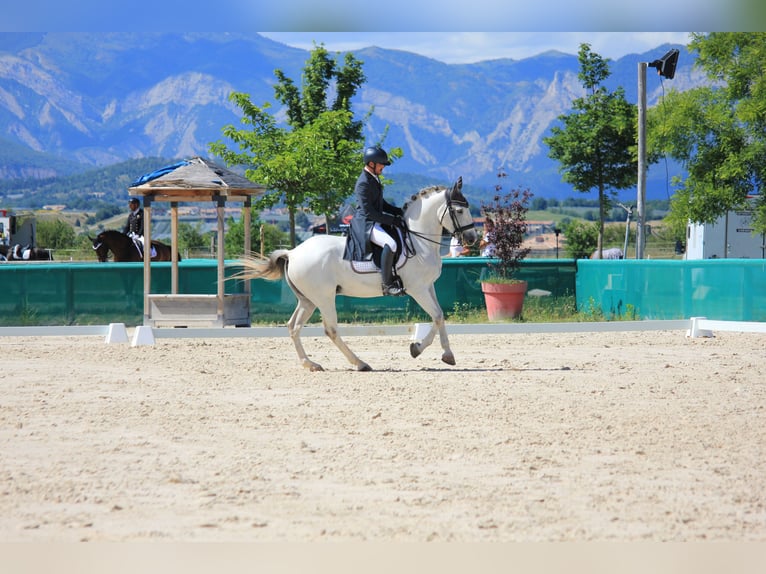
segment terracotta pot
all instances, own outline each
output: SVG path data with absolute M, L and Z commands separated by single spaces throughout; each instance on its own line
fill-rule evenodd
M 482 282 L 481 285 L 484 296 L 489 321 L 500 321 L 515 318 L 521 315 L 524 299 L 527 289 L 527 281 L 521 281 L 516 283 L 492 283 Z

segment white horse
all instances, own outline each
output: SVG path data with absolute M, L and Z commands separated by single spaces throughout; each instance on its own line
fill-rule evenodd
M 617 259 L 624 259 L 624 254 L 621 248 L 610 248 L 608 249 L 603 249 L 603 259 L 606 260 L 608 259 L 612 260 Z M 600 259 L 598 249 L 591 254 L 590 259 Z
M 368 262 L 361 263 L 372 267 L 365 272 L 360 270 L 360 264 L 343 259 L 346 237 L 323 235 L 316 235 L 291 250 L 276 250 L 267 258 L 245 258 L 241 262 L 245 270 L 238 276 L 245 279 L 258 278 L 278 280 L 284 277 L 299 301 L 287 325 L 302 365 L 312 371 L 322 371 L 322 366 L 308 358 L 300 339 L 300 330 L 317 307 L 320 311 L 325 333 L 358 371 L 368 371 L 372 368 L 353 353 L 339 335 L 335 300 L 337 295 L 366 298 L 382 296 L 380 271 Z M 413 298 L 433 320 L 431 328 L 422 341 L 410 343 L 411 357 L 416 357 L 431 344 L 438 331 L 443 350 L 442 361 L 453 366 L 456 361 L 449 345 L 443 313 L 436 296 L 434 284 L 440 275 L 442 266 L 440 251 L 442 228 L 454 235 L 459 235 L 463 245 L 472 245 L 478 239 L 468 203 L 462 193 L 462 177 L 450 189 L 436 186 L 423 189 L 403 207 L 405 221 L 410 231 L 409 244 L 414 248 L 398 270 L 407 294 Z

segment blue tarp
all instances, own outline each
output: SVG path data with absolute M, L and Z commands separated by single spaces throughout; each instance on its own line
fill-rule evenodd
M 190 163 L 188 160 L 183 160 L 171 165 L 163 167 L 150 173 L 143 175 L 138 178 L 131 183 L 130 187 L 135 187 L 160 177 Z

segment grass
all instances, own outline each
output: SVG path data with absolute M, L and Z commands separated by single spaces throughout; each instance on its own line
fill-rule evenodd
M 606 312 L 592 299 L 578 311 L 574 294 L 556 297 L 551 296 L 541 297 L 529 296 L 525 298 L 522 316 L 508 322 L 532 323 L 623 321 L 632 321 L 640 319 L 637 309 L 630 305 L 619 312 Z M 25 302 L 13 312 L 5 313 L 0 319 L 0 326 L 67 325 L 74 324 L 81 325 L 100 324 L 106 322 L 123 322 L 127 325 L 133 326 L 141 323 L 140 314 L 126 312 L 122 314 L 105 316 L 96 314 L 78 313 L 76 317 L 69 317 L 64 314 L 44 313 Z M 361 324 L 399 325 L 420 322 L 430 322 L 430 317 L 412 300 L 403 308 L 394 309 L 383 306 L 376 309 L 367 307 L 362 310 L 338 310 L 338 322 L 346 325 Z M 486 310 L 483 306 L 456 302 L 451 309 L 444 309 L 446 323 L 461 324 L 476 324 L 489 323 Z M 252 326 L 285 326 L 293 310 L 291 306 L 283 310 L 274 309 L 267 312 L 256 311 L 251 314 Z M 321 324 L 321 316 L 316 310 L 307 324 L 314 325 Z
M 582 309 L 578 311 L 574 296 L 551 297 L 532 297 L 528 296 L 525 298 L 522 315 L 512 322 L 531 323 L 615 321 L 626 320 L 632 321 L 640 319 L 636 309 L 628 305 L 624 314 L 618 315 L 611 313 L 607 314 L 592 300 Z M 455 303 L 451 312 L 445 312 L 447 322 L 468 324 L 489 323 L 485 308 L 459 303 Z

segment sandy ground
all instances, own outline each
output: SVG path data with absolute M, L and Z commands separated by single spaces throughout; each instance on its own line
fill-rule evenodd
M 237 339 L 158 339 L 154 346 L 106 345 L 102 337 L 0 338 L 4 369 L 0 375 L 0 536 L 3 542 L 140 541 L 494 541 L 766 541 L 766 335 L 721 332 L 708 339 L 688 339 L 683 331 L 591 334 L 452 335 L 457 366 L 441 364 L 438 344 L 416 359 L 409 358 L 408 337 L 351 337 L 348 344 L 377 371 L 355 373 L 325 337 L 305 338 L 307 352 L 328 370 L 315 374 L 301 369 L 289 338 Z

